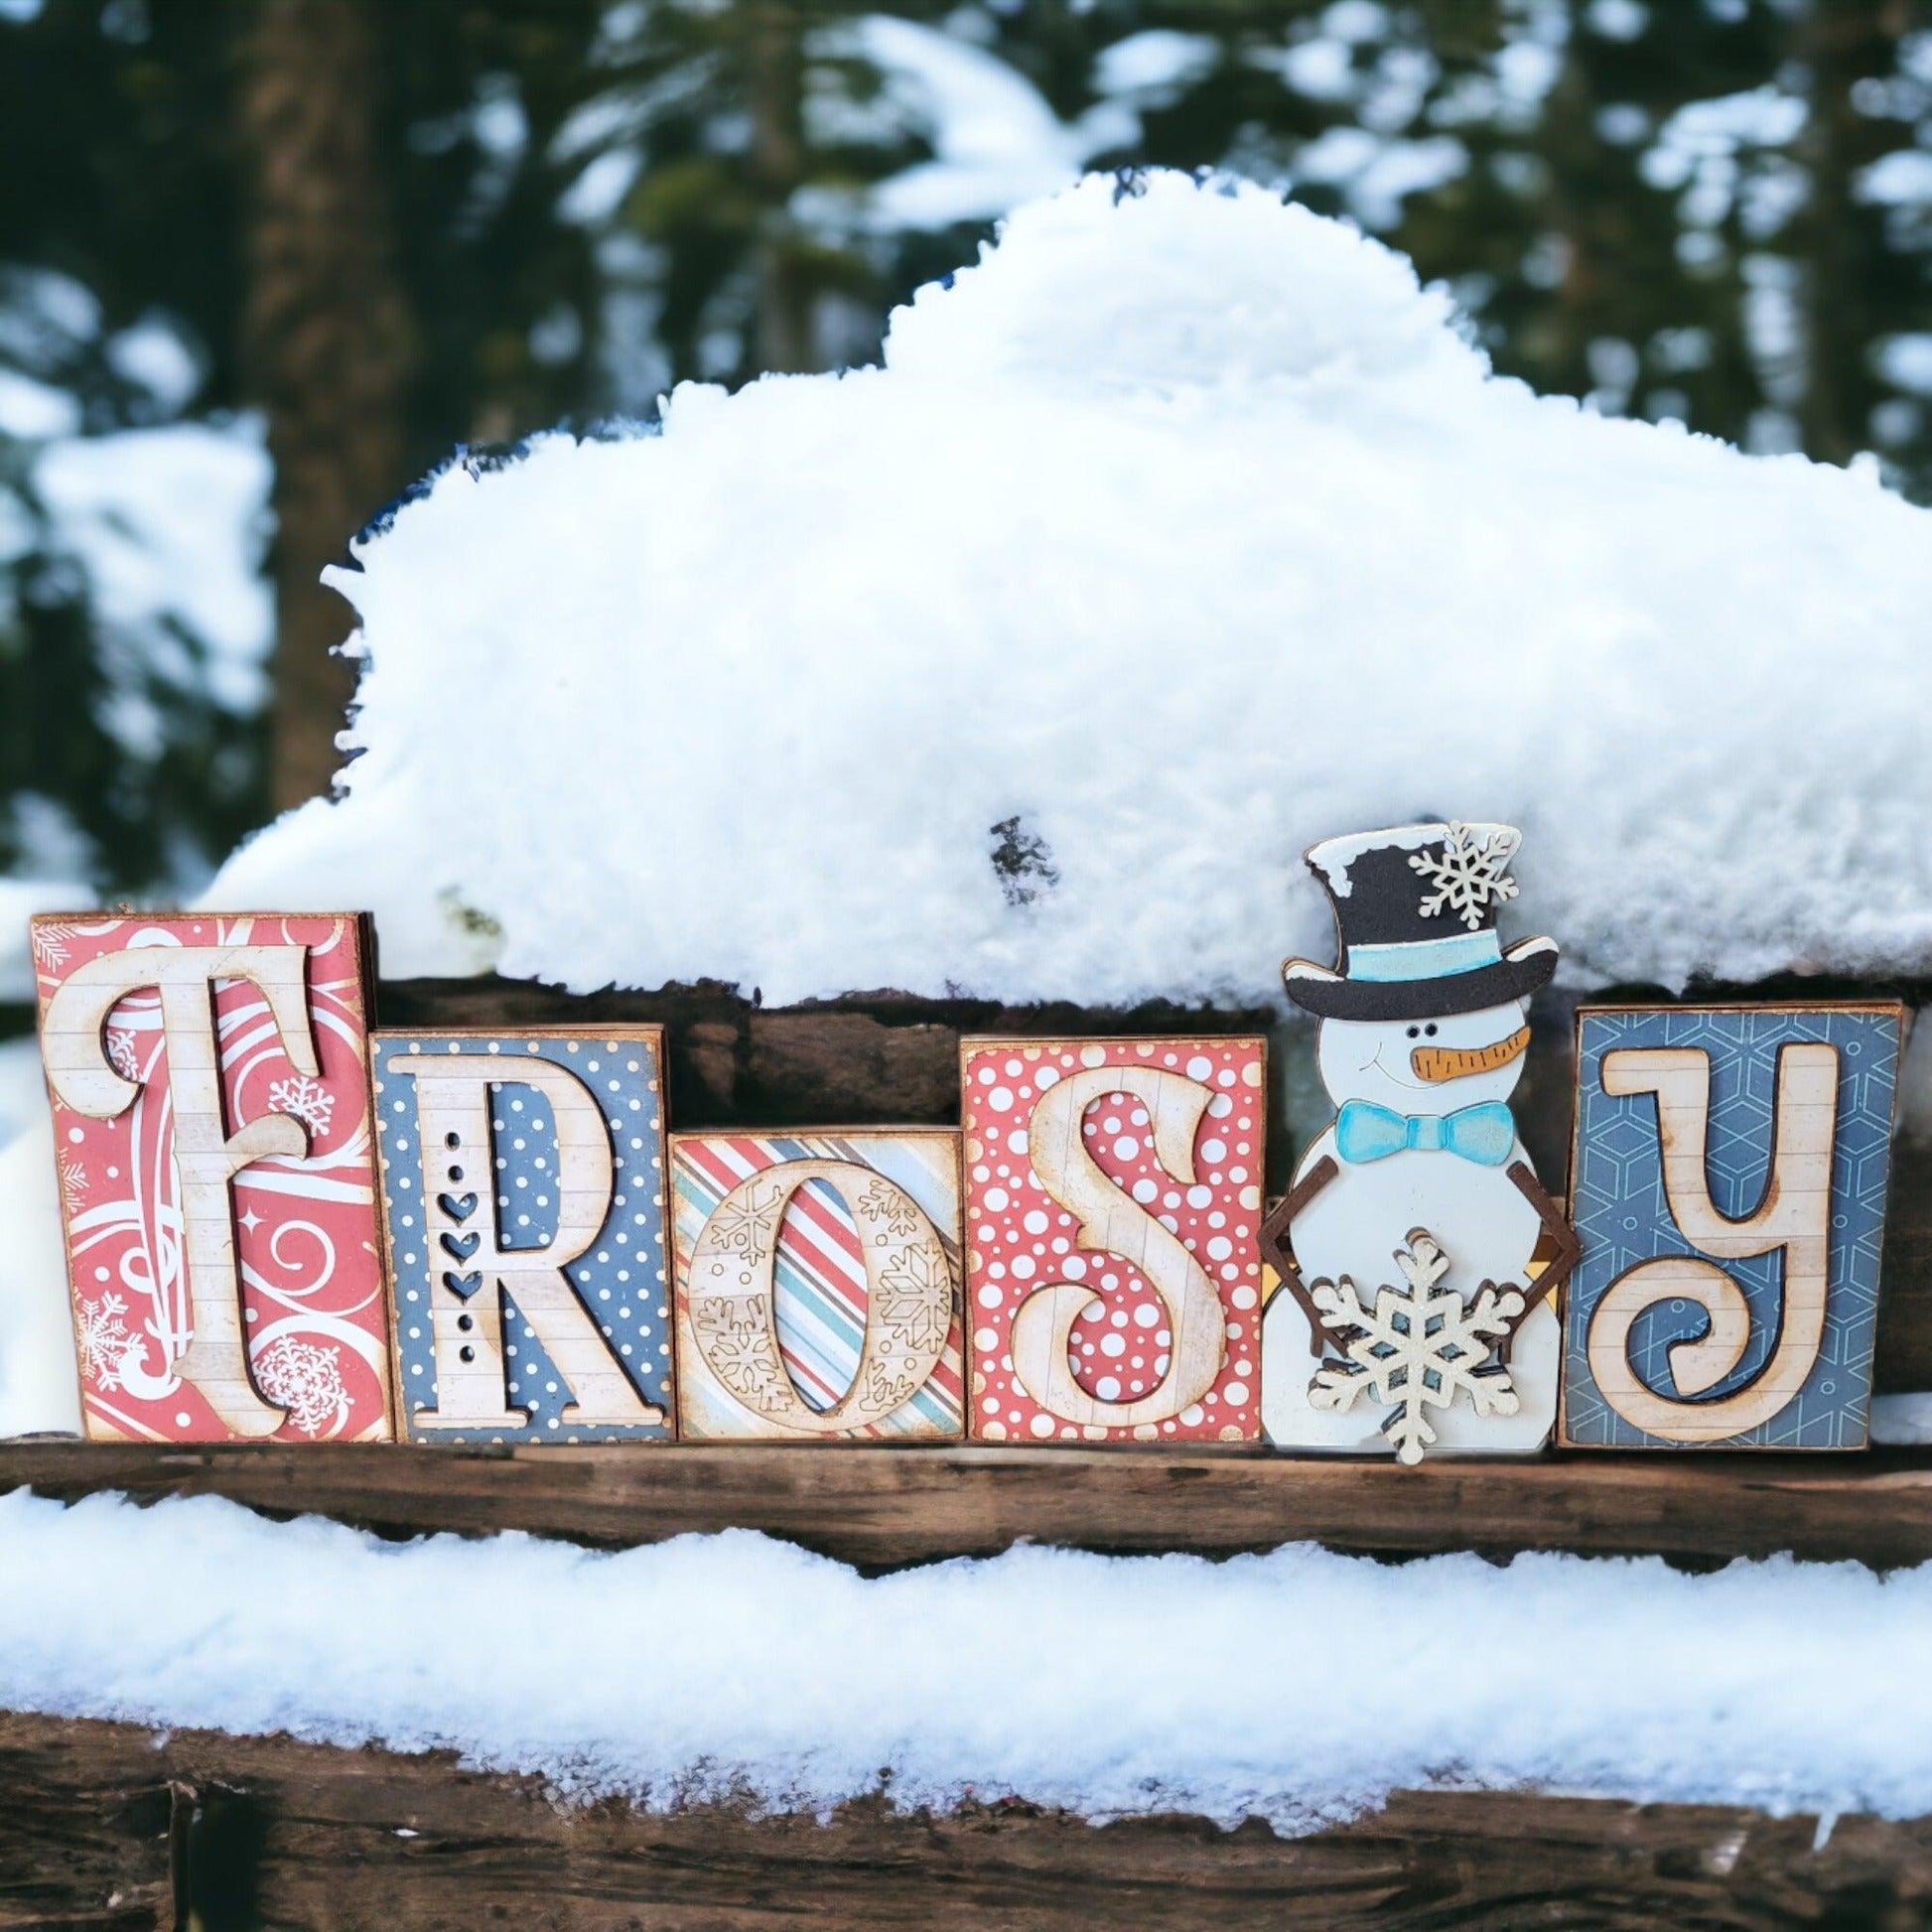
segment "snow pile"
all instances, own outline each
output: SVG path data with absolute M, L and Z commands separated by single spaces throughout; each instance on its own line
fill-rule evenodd
M 334 580 L 358 608 L 364 668 L 345 802 L 308 806 L 234 858 L 212 903 L 374 904 L 390 975 L 499 969 L 585 988 L 722 977 L 778 1002 L 880 986 L 1010 999 L 1274 998 L 1285 951 L 1325 956 L 1331 934 L 1298 855 L 1326 833 L 1447 813 L 1523 824 L 1521 928 L 1557 934 L 1572 983 L 1757 976 L 1789 967 L 1918 975 L 1932 969 L 1932 764 L 1922 756 L 1923 613 L 1932 603 L 1932 516 L 1883 492 L 1873 474 L 1754 457 L 1672 428 L 1598 419 L 1495 377 L 1401 256 L 1264 193 L 1157 175 L 1132 195 L 1098 179 L 1015 214 L 981 262 L 895 316 L 884 369 L 676 391 L 659 435 L 597 444 L 550 436 L 506 470 L 450 469 Z M 1044 853 L 1025 893 L 992 860 L 1012 819 Z
M 65 1508 L 16 1492 L 0 1502 L 0 1707 L 460 1753 L 476 1766 L 543 1773 L 579 1794 L 621 1790 L 653 1804 L 745 1788 L 772 1804 L 822 1809 L 881 1785 L 905 1805 L 1012 1794 L 1097 1816 L 1170 1807 L 1305 1830 L 1375 1806 L 1390 1790 L 1442 1783 L 1908 1817 L 1932 1808 L 1932 1570 L 1877 1577 L 1858 1566 L 1736 1565 L 1717 1576 L 1684 1577 L 1656 1562 L 1522 1558 L 1503 1570 L 1454 1556 L 1395 1568 L 1299 1547 L 1220 1565 L 1182 1558 L 1119 1560 L 1035 1548 L 866 1581 L 847 1568 L 746 1532 L 695 1538 L 609 1557 L 516 1536 L 394 1546 L 315 1519 L 275 1526 L 221 1501 L 167 1502 L 145 1511 L 108 1496 Z M 456 1632 L 493 1631 L 486 1698 Z M 1846 1671 L 1846 1632 L 1857 1630 L 1863 1668 Z

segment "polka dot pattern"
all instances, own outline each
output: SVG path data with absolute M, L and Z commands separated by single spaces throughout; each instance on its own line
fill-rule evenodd
M 978 1440 L 1031 1442 L 1104 1440 L 1254 1441 L 1259 1425 L 1260 1223 L 1265 1120 L 1264 1043 L 1254 1038 L 974 1042 L 964 1052 L 962 1111 L 967 1211 L 968 1312 L 971 1329 L 970 1434 Z M 1055 1280 L 1076 1282 L 1097 1296 L 1073 1325 L 1069 1366 L 1077 1385 L 1099 1400 L 1128 1403 L 1157 1392 L 1171 1370 L 1173 1338 L 1167 1304 L 1141 1269 L 1121 1257 L 1080 1247 L 1078 1217 L 1050 1195 L 1030 1158 L 1029 1124 L 1041 1098 L 1066 1076 L 1109 1066 L 1153 1068 L 1184 1078 L 1209 1096 L 1194 1141 L 1192 1181 L 1166 1172 L 1157 1156 L 1146 1104 L 1122 1091 L 1089 1103 L 1080 1125 L 1084 1150 L 1104 1175 L 1178 1239 L 1211 1280 L 1222 1308 L 1226 1348 L 1221 1373 L 1206 1395 L 1175 1418 L 1127 1428 L 1072 1422 L 1045 1412 L 1020 1383 L 1011 1358 L 1012 1321 L 1029 1297 Z
M 436 1402 L 437 1364 L 429 1310 L 464 1305 L 442 1281 L 451 1264 L 432 1253 L 421 1206 L 426 1191 L 473 1190 L 484 1212 L 493 1210 L 500 1248 L 539 1253 L 555 1238 L 560 1216 L 558 1147 L 552 1111 L 539 1090 L 517 1080 L 517 1062 L 540 1058 L 570 1071 L 599 1103 L 612 1151 L 612 1195 L 605 1223 L 588 1249 L 562 1272 L 641 1399 L 672 1413 L 670 1271 L 664 1200 L 666 1178 L 661 1035 L 650 1030 L 621 1035 L 378 1034 L 375 1037 L 375 1100 L 396 1312 L 395 1348 L 404 1432 L 417 1441 L 563 1443 L 668 1440 L 670 1424 L 580 1427 L 573 1423 L 572 1392 L 512 1297 L 504 1296 L 503 1349 L 507 1404 L 527 1412 L 527 1424 L 515 1431 L 413 1430 L 410 1419 Z M 418 1146 L 414 1082 L 396 1066 L 419 1054 L 466 1055 L 488 1061 L 488 1173 L 452 1167 L 446 1149 Z M 487 1282 L 472 1296 L 496 1292 Z

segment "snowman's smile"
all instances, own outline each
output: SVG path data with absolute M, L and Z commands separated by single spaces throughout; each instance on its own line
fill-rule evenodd
M 1381 1046 L 1379 1045 L 1370 1060 L 1362 1064 L 1360 1071 L 1378 1070 L 1388 1079 L 1398 1085 L 1420 1092 L 1427 1090 L 1424 1083 L 1397 1072 L 1384 1061 Z
M 1523 1055 L 1530 1041 L 1530 1030 L 1525 1027 L 1497 1041 L 1473 1046 L 1418 1045 L 1408 1053 L 1408 1070 L 1398 1071 L 1384 1059 L 1385 1042 L 1379 1043 L 1369 1060 L 1360 1064 L 1361 1072 L 1377 1071 L 1396 1085 L 1421 1093 L 1463 1078 L 1497 1071 Z

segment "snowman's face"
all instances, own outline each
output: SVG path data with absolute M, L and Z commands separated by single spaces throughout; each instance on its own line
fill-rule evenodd
M 1519 1000 L 1469 1013 L 1430 1020 L 1364 1022 L 1323 1020 L 1317 1035 L 1318 1067 L 1324 1086 L 1337 1106 L 1349 1100 L 1365 1100 L 1407 1115 L 1441 1115 L 1480 1103 L 1507 1099 L 1520 1079 L 1528 1039 L 1525 1003 Z

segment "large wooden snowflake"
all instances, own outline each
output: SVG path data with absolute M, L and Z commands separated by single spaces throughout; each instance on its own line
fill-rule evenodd
M 1343 1362 L 1324 1363 L 1310 1385 L 1310 1404 L 1318 1409 L 1346 1411 L 1365 1390 L 1378 1402 L 1393 1405 L 1382 1429 L 1404 1463 L 1417 1464 L 1438 1434 L 1424 1411 L 1447 1408 L 1464 1394 L 1477 1416 L 1515 1415 L 1521 1403 L 1505 1367 L 1491 1360 L 1497 1343 L 1507 1336 L 1526 1310 L 1522 1291 L 1485 1283 L 1468 1304 L 1457 1291 L 1441 1286 L 1450 1261 L 1427 1230 L 1415 1229 L 1394 1257 L 1405 1279 L 1404 1287 L 1379 1286 L 1370 1302 L 1348 1277 L 1312 1283 L 1310 1294 Z

